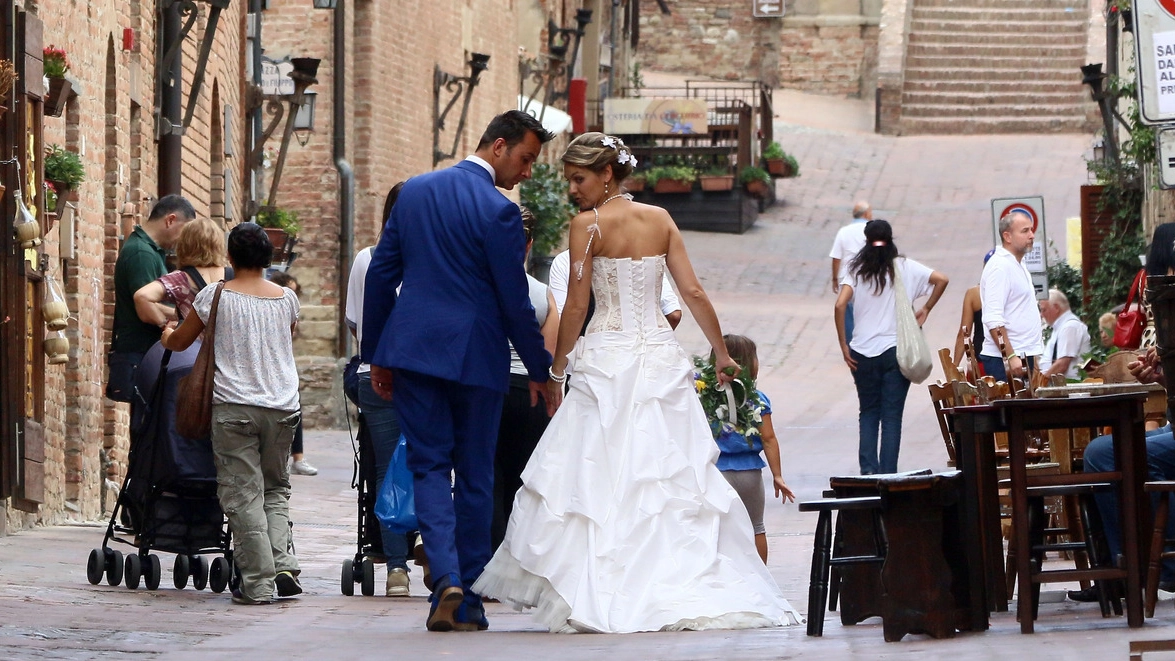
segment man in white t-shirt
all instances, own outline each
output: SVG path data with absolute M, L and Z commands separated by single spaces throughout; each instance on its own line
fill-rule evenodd
M 849 263 L 865 245 L 864 227 L 872 218 L 872 209 L 867 201 L 858 201 L 854 206 L 852 214 L 854 221 L 838 230 L 830 253 L 832 272 L 832 292 L 837 295 L 842 282 L 848 274 Z M 853 308 L 851 302 L 845 313 L 845 325 L 846 339 L 851 342 L 854 325 Z
M 1069 301 L 1064 293 L 1056 289 L 1050 289 L 1048 299 L 1040 302 L 1041 315 L 1052 329 L 1052 333 L 1045 347 L 1041 360 L 1040 368 L 1047 379 L 1054 374 L 1062 374 L 1068 379 L 1078 379 L 1078 365 L 1080 357 L 1090 352 L 1090 336 L 1087 326 L 1071 311 Z
M 1024 211 L 1012 211 L 1000 219 L 998 227 L 1002 243 L 985 266 L 980 281 L 983 324 L 993 341 L 985 342 L 979 358 L 985 373 L 1001 381 L 1007 381 L 1009 377 L 1025 377 L 1044 350 L 1039 310 L 1030 274 L 1022 259 L 1032 248 L 1034 237 L 1033 221 Z
M 568 251 L 564 250 L 554 257 L 550 267 L 548 278 L 548 286 L 554 298 L 558 310 L 561 316 L 567 298 L 570 272 L 570 260 Z M 663 277 L 660 305 L 661 309 L 672 329 L 676 329 L 682 317 L 680 304 L 666 273 Z

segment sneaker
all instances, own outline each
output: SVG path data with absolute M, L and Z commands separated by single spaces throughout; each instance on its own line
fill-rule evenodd
M 406 568 L 396 567 L 388 570 L 387 574 L 385 595 L 388 597 L 409 597 L 409 578 Z
M 317 475 L 318 469 L 310 464 L 306 460 L 293 461 L 291 467 L 291 472 L 295 474 L 310 476 Z
M 231 599 L 233 603 L 240 605 L 263 605 L 272 604 L 273 600 L 255 600 L 236 592 L 235 591 Z
M 275 578 L 275 583 L 278 596 L 283 597 L 289 597 L 297 595 L 304 592 L 296 576 L 291 571 L 280 571 Z

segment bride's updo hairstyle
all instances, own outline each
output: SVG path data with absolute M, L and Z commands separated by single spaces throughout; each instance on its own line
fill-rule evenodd
M 611 165 L 614 179 L 617 184 L 632 174 L 637 162 L 631 151 L 620 138 L 597 132 L 589 132 L 581 135 L 570 143 L 561 158 L 563 163 L 584 168 L 596 173 L 602 173 L 607 166 Z

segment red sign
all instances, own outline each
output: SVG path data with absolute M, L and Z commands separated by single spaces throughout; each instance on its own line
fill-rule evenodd
M 1158 2 L 1163 9 L 1171 16 L 1175 17 L 1175 0 L 1158 0 Z
M 1029 205 L 1021 203 L 1016 203 L 1006 207 L 1000 215 L 1001 218 L 1014 211 L 1023 213 L 1031 219 L 1032 223 L 1032 229 L 1035 234 L 1038 230 L 1038 225 L 1039 221 L 1036 211 Z M 1175 0 L 1166 0 L 1164 1 L 1175 3 Z

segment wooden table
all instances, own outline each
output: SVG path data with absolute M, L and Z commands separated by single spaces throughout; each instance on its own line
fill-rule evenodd
M 1147 476 L 1143 404 L 1149 395 L 1143 391 L 1101 396 L 999 400 L 989 405 L 951 408 L 951 422 L 958 439 L 957 466 L 964 476 L 963 506 L 968 560 L 984 570 L 972 574 L 972 594 L 985 595 L 988 611 L 1006 611 L 1008 598 L 1005 580 L 993 433 L 1008 432 L 1013 514 L 1017 544 L 1028 547 L 1028 487 L 1099 482 L 1112 482 L 1118 488 L 1122 526 L 1128 622 L 1131 627 L 1143 626 L 1141 582 L 1150 509 L 1142 488 Z M 1112 426 L 1118 471 L 1107 473 L 1029 477 L 1025 467 L 1026 431 L 1068 428 L 1080 426 Z M 1077 570 L 1029 574 L 1030 552 L 1017 552 L 1020 621 L 1023 633 L 1033 632 L 1032 603 L 1032 581 L 1077 580 Z

